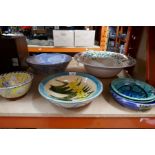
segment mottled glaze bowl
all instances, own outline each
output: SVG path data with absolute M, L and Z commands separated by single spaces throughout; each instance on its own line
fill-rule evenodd
M 154 105 L 155 107 L 155 100 L 153 101 L 151 101 L 147 103 L 143 103 L 142 101 L 140 102 L 134 101 L 123 97 L 119 95 L 115 92 L 114 92 L 112 88 L 111 87 L 110 91 L 114 99 L 121 105 L 128 108 L 133 110 L 144 111 L 151 109 Z
M 111 82 L 111 86 L 114 92 L 115 92 L 119 95 L 125 98 L 136 101 L 140 101 L 144 102 L 148 101 L 155 100 L 155 88 L 148 84 L 144 82 L 137 80 L 129 78 L 118 78 L 116 79 Z
M 8 99 L 12 99 L 20 97 L 26 94 L 30 88 L 31 84 L 32 84 L 33 76 L 31 73 L 25 72 L 11 72 L 9 73 L 8 73 L 0 75 L 0 95 L 3 97 Z
M 35 73 L 52 74 L 64 71 L 68 65 L 69 63 L 72 59 L 72 57 L 66 54 L 54 53 L 52 53 L 48 54 L 44 53 L 42 54 L 31 56 L 29 56 L 26 60 L 26 61 L 30 67 L 34 70 Z
M 108 78 L 116 76 L 119 72 L 120 73 L 123 68 L 130 67 L 134 66 L 136 63 L 135 59 L 131 58 L 133 57 L 128 57 L 123 54 L 118 53 L 114 52 L 104 51 L 87 51 L 85 52 L 77 53 L 74 57 L 77 62 L 84 64 L 84 66 L 87 72 L 97 77 L 104 78 Z
M 58 73 L 48 77 L 41 81 L 38 88 L 39 90 L 39 92 L 43 97 L 51 102 L 56 105 L 66 108 L 75 108 L 83 106 L 88 104 L 93 100 L 100 95 L 103 90 L 103 86 L 101 82 L 96 78 L 95 77 L 88 74 L 76 72 L 64 72 L 62 73 Z

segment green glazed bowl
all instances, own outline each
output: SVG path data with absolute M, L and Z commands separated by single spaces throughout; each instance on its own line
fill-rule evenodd
M 148 101 L 155 100 L 155 88 L 148 84 L 144 82 L 137 80 L 129 78 L 120 78 L 116 79 L 111 82 L 111 86 L 114 92 L 115 92 L 119 95 L 128 99 L 136 101 L 145 101 L 143 102 Z

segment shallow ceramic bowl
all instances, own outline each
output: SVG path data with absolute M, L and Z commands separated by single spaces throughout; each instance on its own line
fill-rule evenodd
M 31 56 L 26 59 L 26 61 L 30 67 L 32 67 L 35 73 L 52 74 L 59 72 L 61 72 L 65 70 L 69 63 L 72 59 L 72 57 L 68 55 L 64 54 L 54 53 L 50 54 L 42 53 L 44 54 L 34 55 L 36 56 Z
M 139 102 L 131 100 L 128 99 L 121 96 L 116 93 L 111 89 L 110 90 L 110 91 L 114 99 L 121 105 L 130 109 L 141 111 L 149 110 L 150 109 L 154 106 L 155 106 L 155 100 L 153 101 L 151 101 L 147 103 Z
M 84 64 L 85 68 L 87 71 L 89 73 L 95 76 L 102 78 L 107 78 L 116 76 L 119 72 L 120 73 L 123 68 L 135 66 L 136 62 L 133 58 L 125 56 L 125 55 L 118 53 L 106 51 L 87 51 L 85 52 L 79 53 L 75 55 L 74 59 L 80 63 Z
M 116 79 L 111 82 L 111 86 L 114 91 L 121 96 L 131 100 L 138 101 L 144 101 L 142 102 L 148 101 L 155 100 L 155 88 L 148 84 L 144 82 L 137 80 L 129 78 L 119 78 L 117 79 Z
M 39 84 L 39 88 L 38 88 L 40 93 L 44 98 L 57 105 L 66 108 L 75 108 L 80 107 L 86 105 L 100 95 L 103 90 L 103 86 L 101 82 L 96 78 L 95 77 L 88 74 L 75 72 L 64 72 L 62 73 L 58 73 L 52 76 L 50 76 L 46 78 Z
M 32 74 L 25 72 L 12 72 L 8 73 L 0 75 L 0 95 L 5 98 L 12 99 L 20 97 L 26 94 L 30 88 L 31 84 L 32 84 L 33 76 Z

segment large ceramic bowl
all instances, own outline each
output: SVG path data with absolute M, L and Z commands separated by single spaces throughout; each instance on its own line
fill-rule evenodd
M 147 103 L 139 102 L 131 100 L 128 99 L 121 96 L 116 93 L 111 89 L 110 90 L 110 91 L 114 99 L 121 105 L 130 109 L 134 110 L 143 111 L 151 109 L 154 105 L 155 107 L 155 100 L 153 101 L 151 101 Z
M 5 98 L 12 99 L 20 97 L 26 94 L 30 88 L 31 84 L 32 84 L 33 76 L 32 74 L 25 72 L 10 72 L 12 73 L 8 73 L 0 75 L 0 95 Z
M 119 73 L 120 73 L 123 68 L 134 66 L 136 63 L 136 62 L 133 58 L 125 56 L 125 55 L 119 53 L 106 51 L 85 51 L 87 52 L 78 53 L 74 56 L 75 60 L 76 60 L 80 63 L 84 64 L 84 66 L 88 73 L 89 73 L 95 76 L 102 78 L 107 78 L 115 76 Z
M 103 86 L 101 82 L 96 78 L 95 77 L 88 74 L 75 72 L 62 72 L 64 73 L 59 73 L 52 76 L 50 76 L 45 79 L 39 84 L 39 88 L 38 88 L 40 93 L 44 98 L 57 105 L 66 108 L 75 108 L 80 107 L 86 105 L 100 95 L 103 90 Z
M 53 74 L 59 72 L 61 72 L 65 70 L 69 63 L 72 59 L 72 57 L 66 54 L 54 53 L 48 54 L 45 53 L 41 54 L 33 56 L 29 56 L 26 60 L 26 62 L 30 65 L 28 66 L 32 67 L 35 73 L 36 73 Z
M 144 82 L 137 80 L 129 78 L 119 78 L 117 79 L 116 79 L 111 82 L 111 86 L 114 91 L 119 95 L 128 99 L 136 101 L 144 101 L 142 102 L 148 101 L 155 100 L 155 88 L 148 84 Z

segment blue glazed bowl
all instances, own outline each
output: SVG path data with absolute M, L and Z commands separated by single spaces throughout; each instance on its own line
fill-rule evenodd
M 130 109 L 141 111 L 145 111 L 151 109 L 153 105 L 154 106 L 155 105 L 155 101 L 149 102 L 147 104 L 142 102 L 141 103 L 139 102 L 135 102 L 137 101 L 130 100 L 119 95 L 112 90 L 112 88 L 110 88 L 110 91 L 114 99 L 121 105 Z
M 48 77 L 41 81 L 38 88 L 39 89 L 39 93 L 46 99 L 56 105 L 61 107 L 68 108 L 75 108 L 83 106 L 88 104 L 102 93 L 103 89 L 103 85 L 102 84 L 98 79 L 91 75 L 83 73 L 77 72 L 65 72 L 61 73 L 58 73 Z
M 136 80 L 129 78 L 119 78 L 117 79 L 116 79 L 111 82 L 111 86 L 114 92 L 115 92 L 119 95 L 123 97 L 137 102 L 137 101 L 141 101 L 145 102 L 146 101 L 150 101 L 155 100 L 155 88 L 148 84 L 144 82 L 137 80 Z
M 69 63 L 72 59 L 72 57 L 66 54 L 54 53 L 52 53 L 48 54 L 44 53 L 42 54 L 41 54 L 33 56 L 29 56 L 26 60 L 26 61 L 30 67 L 34 70 L 35 73 L 39 73 L 52 74 L 59 72 L 61 72 L 65 70 Z

